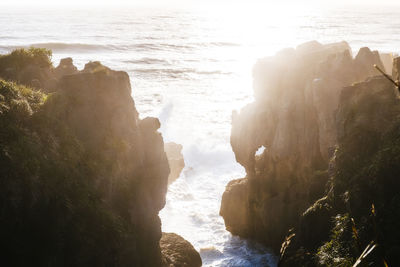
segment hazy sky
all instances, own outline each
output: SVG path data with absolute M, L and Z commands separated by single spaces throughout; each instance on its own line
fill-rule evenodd
M 167 5 L 176 4 L 180 5 L 185 4 L 197 4 L 207 2 L 212 5 L 216 3 L 223 4 L 223 3 L 232 4 L 231 2 L 247 4 L 254 4 L 261 3 L 264 5 L 268 4 L 275 5 L 278 1 L 281 5 L 288 4 L 305 4 L 316 3 L 320 5 L 340 4 L 362 5 L 400 5 L 400 0 L 278 0 L 280 1 L 272 0 L 63 0 L 59 1 L 55 0 L 1 0 L 0 5 L 43 5 L 47 6 L 54 5 L 72 5 L 76 6 L 83 5 L 149 5 L 147 4 L 156 5 Z

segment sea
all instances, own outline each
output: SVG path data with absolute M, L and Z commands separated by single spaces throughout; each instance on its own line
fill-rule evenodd
M 398 8 L 388 7 L 327 7 L 287 6 L 215 5 L 208 6 L 118 7 L 0 7 L 0 54 L 9 52 L 16 48 L 34 46 L 53 50 L 53 60 L 55 67 L 61 58 L 72 57 L 75 65 L 81 69 L 88 61 L 99 61 L 113 69 L 126 71 L 131 76 L 132 94 L 141 118 L 149 116 L 158 117 L 162 125 L 160 130 L 166 142 L 175 142 L 183 145 L 185 167 L 179 178 L 169 186 L 166 205 L 160 213 L 163 232 L 176 232 L 192 243 L 200 253 L 204 266 L 227 266 L 236 267 L 259 266 L 277 266 L 278 257 L 270 249 L 254 241 L 241 239 L 225 230 L 224 221 L 219 215 L 221 198 L 228 181 L 246 176 L 244 168 L 236 162 L 230 144 L 231 116 L 233 110 L 238 110 L 253 101 L 252 68 L 257 59 L 272 55 L 285 47 L 294 47 L 306 41 L 315 40 L 324 43 L 348 41 L 355 55 L 360 47 L 367 46 L 376 51 L 400 53 L 400 12 Z

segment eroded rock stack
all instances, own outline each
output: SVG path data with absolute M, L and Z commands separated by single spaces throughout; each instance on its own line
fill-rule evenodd
M 293 49 L 286 49 L 271 57 L 260 60 L 254 68 L 254 80 L 255 102 L 246 106 L 238 113 L 234 112 L 232 118 L 231 144 L 237 161 L 246 168 L 246 177 L 228 184 L 222 199 L 220 214 L 224 217 L 226 228 L 233 233 L 241 236 L 255 238 L 278 251 L 289 229 L 293 227 L 299 227 L 301 215 L 316 201 L 326 195 L 328 178 L 333 172 L 334 166 L 330 162 L 339 140 L 336 110 L 342 105 L 348 91 L 344 87 L 378 74 L 372 65 L 375 64 L 384 69 L 378 52 L 363 47 L 353 59 L 349 45 L 345 42 L 327 45 L 322 45 L 316 42 L 310 42 Z M 320 229 L 328 237 L 330 226 L 324 227 L 325 223 Z M 320 215 L 317 219 L 330 220 L 331 212 L 324 217 Z M 261 147 L 265 147 L 264 153 L 257 156 L 256 151 Z M 391 86 L 384 80 L 379 80 L 380 86 Z M 320 235 L 314 243 L 321 244 Z M 377 117 L 384 119 L 383 114 L 377 113 Z M 355 96 L 352 101 L 358 101 Z M 324 206 L 321 199 L 320 206 Z
M 70 58 L 62 60 L 59 67 L 53 68 L 47 50 L 22 50 L 0 57 L 0 77 L 30 86 L 35 78 L 40 89 L 46 83 L 46 91 L 55 92 L 50 95 L 13 83 L 0 80 L 0 177 L 2 185 L 0 189 L 1 223 L 1 248 L 5 256 L 2 260 L 6 266 L 162 266 L 163 262 L 160 248 L 161 224 L 158 213 L 165 205 L 169 168 L 162 137 L 158 130 L 160 124 L 157 118 L 147 118 L 140 120 L 132 98 L 129 78 L 126 72 L 112 70 L 96 62 L 89 62 L 83 71 L 77 71 Z

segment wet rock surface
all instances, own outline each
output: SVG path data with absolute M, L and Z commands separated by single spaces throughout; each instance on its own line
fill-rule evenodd
M 161 251 L 163 256 L 163 266 L 168 267 L 198 267 L 202 266 L 202 261 L 199 254 L 190 243 L 180 236 L 176 234 L 172 233 L 162 233 L 162 236 L 160 242 Z

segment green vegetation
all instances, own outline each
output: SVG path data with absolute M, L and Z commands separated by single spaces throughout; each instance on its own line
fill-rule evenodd
M 284 260 L 287 267 L 301 261 L 301 266 L 352 266 L 367 247 L 371 248 L 371 252 L 361 259 L 359 266 L 400 266 L 400 233 L 398 229 L 400 222 L 400 115 L 400 102 L 391 84 L 380 78 L 376 78 L 344 89 L 341 102 L 337 116 L 338 123 L 338 147 L 332 160 L 333 167 L 330 171 L 330 176 L 327 186 L 327 195 L 314 203 L 301 217 L 301 223 L 297 230 L 292 247 L 288 248 L 289 255 Z
M 338 170 L 333 181 L 334 191 L 336 202 L 343 201 L 348 212 L 358 225 L 358 238 L 350 243 L 342 238 L 331 238 L 332 248 L 339 251 L 348 248 L 350 244 L 359 243 L 358 251 L 349 254 L 351 259 L 357 258 L 364 247 L 373 240 L 379 245 L 376 250 L 365 260 L 371 263 L 382 264 L 384 258 L 390 266 L 398 266 L 399 262 L 399 246 L 400 234 L 398 230 L 400 219 L 400 194 L 399 190 L 400 156 L 400 121 L 397 120 L 382 136 L 376 136 L 373 140 L 364 138 L 368 133 L 359 133 L 357 140 L 363 144 L 358 144 L 359 149 L 356 154 L 351 154 L 346 150 L 355 148 L 351 146 L 343 146 L 337 158 Z M 371 204 L 374 204 L 374 214 L 370 212 Z M 350 155 L 358 155 L 351 158 Z M 333 243 L 335 239 L 340 241 Z
M 355 244 L 352 235 L 351 224 L 349 214 L 343 214 L 345 215 L 338 214 L 334 219 L 335 224 L 333 228 L 331 233 L 330 240 L 323 245 L 318 249 L 317 258 L 319 262 L 322 266 L 337 266 L 344 267 L 351 266 L 356 260 L 350 255 L 354 255 L 356 250 L 354 248 Z
M 153 127 L 140 123 L 134 102 L 130 95 L 130 82 L 127 73 L 113 71 L 97 62 L 88 63 L 84 71 L 78 72 L 70 60 L 66 60 L 69 70 L 56 71 L 51 64 L 51 51 L 32 48 L 17 50 L 8 55 L 0 56 L 0 248 L 2 252 L 2 266 L 159 266 L 162 261 L 159 242 L 161 235 L 161 224 L 158 213 L 165 203 L 169 166 L 164 152 L 162 136 Z
M 87 178 L 92 171 L 90 165 L 83 152 L 82 146 L 62 123 L 53 120 L 43 112 L 43 107 L 46 103 L 44 94 L 10 82 L 0 81 L 0 170 L 1 184 L 0 188 L 1 226 L 0 232 L 3 263 L 7 262 L 6 266 L 108 266 L 120 262 L 129 261 L 129 247 L 126 242 L 131 239 L 130 232 L 132 226 L 109 209 L 94 186 L 94 181 Z
M 52 66 L 51 58 L 52 56 L 52 51 L 47 49 L 41 48 L 36 48 L 32 47 L 28 49 L 17 49 L 13 51 L 9 54 L 4 55 L 0 55 L 0 69 L 3 70 L 7 68 L 13 68 L 17 72 L 18 72 L 29 66 L 38 66 L 42 68 L 47 68 Z
M 15 50 L 9 54 L 4 55 L 0 55 L 0 78 L 7 80 L 16 82 L 36 89 L 40 89 L 46 92 L 54 91 L 55 84 L 49 83 L 53 75 L 53 68 L 51 60 L 52 54 L 51 50 L 40 48 L 34 48 L 32 47 L 28 49 L 19 49 Z

